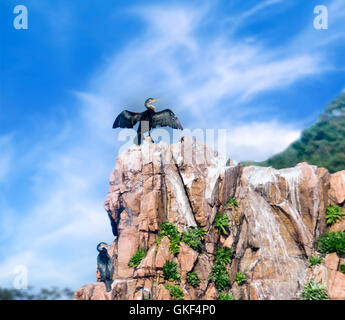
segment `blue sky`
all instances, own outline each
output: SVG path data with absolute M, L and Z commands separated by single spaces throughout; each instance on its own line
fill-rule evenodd
M 0 4 L 1 23 L 0 62 L 0 286 L 12 286 L 15 265 L 27 265 L 29 284 L 36 287 L 67 286 L 74 289 L 85 283 L 94 281 L 96 244 L 101 241 L 112 241 L 111 229 L 103 205 L 108 188 L 108 181 L 121 143 L 117 138 L 118 132 L 111 129 L 114 118 L 125 107 L 134 111 L 142 110 L 144 99 L 151 96 L 159 98 L 158 108 L 171 107 L 187 129 L 228 129 L 228 155 L 236 160 L 262 160 L 284 149 L 299 136 L 301 130 L 314 122 L 327 104 L 345 89 L 345 3 L 341 0 L 324 1 L 280 0 L 246 1 L 163 1 L 59 0 L 55 1 L 31 0 L 12 1 L 2 0 Z M 13 29 L 13 7 L 18 4 L 26 5 L 29 13 L 29 30 Z M 314 30 L 314 7 L 319 4 L 327 5 L 329 13 L 329 30 Z

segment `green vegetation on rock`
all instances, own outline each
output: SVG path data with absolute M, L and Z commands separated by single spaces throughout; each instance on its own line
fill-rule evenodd
M 226 266 L 222 264 L 214 264 L 214 265 L 211 272 L 210 277 L 213 280 L 218 291 L 222 291 L 223 290 L 228 286 L 229 286 L 230 282 L 226 268 Z
M 227 233 L 227 228 L 230 226 L 229 221 L 229 217 L 225 214 L 219 212 L 216 214 L 215 221 L 215 228 L 216 228 L 219 235 L 224 234 L 225 236 L 228 232 Z
M 140 248 L 142 249 L 138 249 L 135 254 L 131 257 L 129 262 L 128 265 L 130 267 L 136 267 L 141 263 L 142 259 L 146 256 L 146 252 L 145 248 Z
M 180 282 L 180 275 L 178 271 L 178 267 L 176 263 L 172 261 L 168 261 L 164 264 L 163 269 L 164 280 L 173 281 Z
M 241 285 L 246 282 L 246 276 L 244 272 L 237 272 L 236 276 L 235 281 L 238 285 Z
M 236 198 L 232 197 L 231 197 L 229 198 L 228 198 L 225 204 L 226 207 L 238 207 L 239 205 L 238 200 Z
M 341 220 L 344 215 L 345 217 L 345 214 L 339 206 L 335 205 L 328 205 L 326 209 L 326 221 L 328 225 L 333 224 Z
M 325 254 L 335 252 L 339 254 L 345 254 L 345 232 L 342 231 L 334 232 L 329 231 L 322 235 L 321 235 L 317 241 L 317 244 L 320 251 Z
M 197 228 L 190 228 L 186 231 L 183 232 L 182 235 L 181 241 L 185 243 L 195 250 L 198 250 L 196 251 L 201 252 L 202 250 L 202 241 L 205 234 L 205 230 L 199 227 Z
M 231 257 L 232 253 L 231 249 L 227 248 L 228 247 L 224 247 L 222 248 L 218 248 L 215 255 L 215 261 L 210 274 L 209 278 L 213 280 L 218 291 L 223 291 L 230 284 L 230 280 L 228 274 L 226 266 L 231 263 Z
M 217 249 L 215 256 L 215 260 L 216 264 L 221 264 L 225 265 L 230 263 L 231 262 L 231 258 L 232 252 L 230 248 L 225 247 Z
M 310 280 L 304 287 L 304 289 L 302 295 L 302 300 L 324 300 L 329 299 L 326 288 L 325 287 L 322 283 L 316 283 L 315 284 L 313 280 Z
M 232 294 L 225 292 L 220 292 L 219 295 L 219 300 L 236 300 L 234 296 Z
M 187 275 L 186 279 L 188 283 L 192 285 L 194 287 L 196 287 L 200 282 L 198 275 L 196 272 L 189 272 Z
M 184 295 L 182 290 L 179 286 L 168 284 L 164 287 L 168 290 L 169 290 L 170 295 L 172 296 L 174 300 L 182 300 L 184 299 Z
M 310 256 L 309 261 L 309 266 L 312 267 L 313 267 L 319 264 L 323 261 L 323 258 L 319 256 Z
M 158 237 L 156 241 L 158 245 L 159 244 L 163 237 L 167 236 L 169 238 L 170 242 L 170 250 L 173 254 L 177 254 L 179 251 L 180 239 L 180 235 L 177 229 L 172 223 L 168 222 L 163 222 L 161 228 L 161 230 Z
M 340 267 L 340 272 L 343 272 L 341 273 L 345 274 L 345 264 L 341 264 Z

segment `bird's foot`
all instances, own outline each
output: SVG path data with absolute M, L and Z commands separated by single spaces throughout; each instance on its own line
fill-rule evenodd
M 144 139 L 147 141 L 151 143 L 154 143 L 154 141 L 151 136 L 148 136 Z

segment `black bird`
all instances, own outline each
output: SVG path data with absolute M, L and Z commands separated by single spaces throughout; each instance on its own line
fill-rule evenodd
M 178 119 L 175 115 L 170 109 L 166 109 L 157 113 L 156 110 L 152 103 L 158 100 L 152 98 L 148 98 L 145 102 L 146 111 L 139 113 L 132 112 L 127 110 L 125 110 L 118 115 L 113 125 L 113 129 L 118 128 L 133 128 L 137 122 L 140 122 L 137 132 L 137 144 L 140 145 L 142 140 L 142 135 L 148 131 L 150 136 L 150 130 L 159 126 L 163 127 L 166 126 L 176 129 L 184 130 L 183 129 Z
M 105 283 L 106 289 L 107 292 L 111 291 L 111 286 L 113 282 L 112 276 L 113 278 L 114 267 L 111 259 L 107 251 L 106 247 L 108 247 L 107 243 L 102 242 L 97 245 L 97 250 L 99 253 L 97 259 L 97 268 L 99 272 L 101 277 L 101 281 Z

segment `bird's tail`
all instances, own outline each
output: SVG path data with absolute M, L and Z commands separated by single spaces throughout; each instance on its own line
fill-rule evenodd
M 138 145 L 141 145 L 142 141 L 142 134 L 139 132 L 138 132 L 134 140 L 134 143 Z
M 113 280 L 105 280 L 106 291 L 109 292 L 112 290 L 111 285 L 112 287 Z

